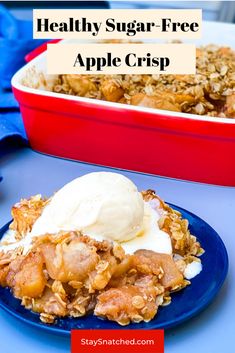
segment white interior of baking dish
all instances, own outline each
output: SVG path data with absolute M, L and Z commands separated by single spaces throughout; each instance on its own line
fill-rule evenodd
M 97 105 L 117 108 L 126 110 L 139 111 L 146 113 L 148 113 L 165 116 L 178 117 L 190 119 L 224 123 L 235 124 L 235 119 L 225 118 L 217 118 L 206 116 L 201 116 L 193 114 L 182 113 L 170 111 L 123 104 L 110 102 L 88 98 L 52 92 L 52 88 L 58 75 L 47 75 L 46 70 L 46 52 L 44 52 L 20 69 L 12 78 L 12 86 L 21 91 L 28 92 L 34 94 L 39 94 L 43 96 L 59 97 L 70 101 L 85 102 Z M 231 24 L 214 22 L 203 22 L 203 38 L 193 42 L 197 45 L 217 44 L 223 46 L 229 46 L 235 49 L 235 25 Z M 84 41 L 64 40 L 63 43 L 70 43 L 74 42 L 79 43 L 84 43 Z

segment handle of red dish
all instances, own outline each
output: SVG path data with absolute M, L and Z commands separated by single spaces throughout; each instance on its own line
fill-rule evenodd
M 47 50 L 47 44 L 50 43 L 56 43 L 60 41 L 60 39 L 55 39 L 44 43 L 38 47 L 36 48 L 25 56 L 25 61 L 28 63 L 29 62 L 42 53 Z

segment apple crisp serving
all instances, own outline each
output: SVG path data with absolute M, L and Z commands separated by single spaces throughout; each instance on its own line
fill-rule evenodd
M 14 296 L 21 300 L 23 306 L 39 314 L 42 322 L 51 324 L 58 318 L 62 318 L 66 316 L 79 317 L 92 313 L 99 317 L 114 321 L 124 326 L 132 322 L 149 321 L 154 318 L 157 313 L 159 306 L 170 304 L 172 292 L 181 290 L 191 283 L 185 277 L 185 268 L 192 262 L 200 262 L 199 256 L 204 252 L 195 236 L 190 234 L 187 220 L 182 218 L 181 214 L 167 205 L 151 189 L 141 193 L 145 202 L 152 202 L 154 207 L 158 209 L 161 216 L 158 222 L 160 229 L 169 234 L 172 245 L 172 255 L 160 253 L 150 250 L 140 249 L 131 254 L 126 253 L 121 245 L 107 240 L 98 241 L 87 235 L 77 231 L 63 231 L 53 234 L 44 234 L 34 238 L 31 248 L 26 251 L 22 245 L 27 233 L 41 214 L 49 201 L 37 195 L 28 200 L 24 199 L 12 208 L 13 221 L 10 227 L 22 244 L 16 248 L 5 252 L 0 250 L 0 286 L 10 287 Z

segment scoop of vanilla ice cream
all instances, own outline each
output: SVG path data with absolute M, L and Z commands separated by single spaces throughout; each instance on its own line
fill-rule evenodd
M 47 233 L 55 233 L 62 230 L 65 231 L 79 230 L 88 235 L 97 239 L 106 239 L 120 242 L 129 240 L 135 237 L 141 229 L 143 224 L 144 208 L 144 202 L 142 197 L 133 183 L 127 178 L 120 174 L 108 172 L 98 172 L 88 174 L 78 178 L 67 184 L 57 192 L 55 194 L 33 226 L 31 236 L 41 235 Z

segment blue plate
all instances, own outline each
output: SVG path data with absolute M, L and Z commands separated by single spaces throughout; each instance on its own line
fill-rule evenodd
M 123 327 L 111 321 L 100 319 L 92 315 L 82 318 L 70 318 L 58 319 L 55 324 L 49 325 L 42 323 L 39 318 L 39 315 L 30 311 L 21 306 L 20 301 L 14 298 L 9 289 L 0 287 L 0 306 L 12 315 L 21 320 L 29 324 L 56 334 L 65 335 L 69 335 L 72 328 L 73 329 L 150 329 L 169 328 L 177 325 L 191 318 L 206 308 L 216 295 L 220 289 L 226 277 L 228 269 L 228 256 L 224 245 L 221 239 L 214 229 L 201 219 L 192 213 L 177 206 L 172 205 L 170 206 L 182 213 L 182 216 L 188 220 L 191 233 L 197 237 L 205 251 L 201 258 L 203 266 L 202 272 L 191 281 L 191 285 L 179 292 L 172 294 L 172 303 L 168 306 L 159 308 L 156 318 L 148 323 L 131 324 L 127 326 Z M 9 223 L 0 230 L 0 239 L 8 228 Z

